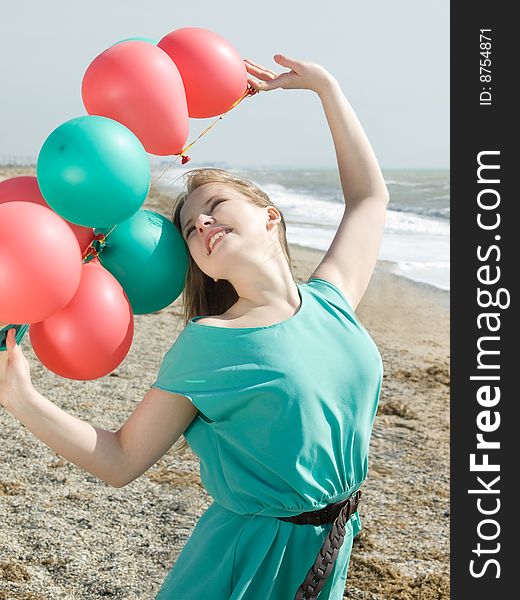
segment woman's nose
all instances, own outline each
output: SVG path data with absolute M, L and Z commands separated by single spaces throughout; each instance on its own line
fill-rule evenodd
M 199 231 L 203 231 L 205 227 L 205 225 L 207 225 L 211 223 L 212 217 L 208 215 L 200 214 L 196 221 L 196 225 L 199 230 Z

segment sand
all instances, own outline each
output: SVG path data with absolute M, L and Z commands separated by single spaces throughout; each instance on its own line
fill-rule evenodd
M 189 448 L 179 453 L 175 446 L 141 477 L 125 488 L 114 489 L 62 459 L 26 430 L 13 416 L 0 407 L 0 434 L 2 458 L 0 472 L 0 600 L 95 600 L 108 597 L 129 600 L 152 600 L 201 514 L 212 500 L 200 484 L 197 459 Z M 370 448 L 369 471 L 360 512 L 364 528 L 354 543 L 345 597 L 355 599 L 449 599 L 449 293 L 424 284 L 413 283 L 392 272 L 392 264 L 379 260 L 369 286 L 356 312 L 381 351 L 385 371 L 380 404 Z M 181 305 L 179 300 L 156 314 L 135 316 L 135 337 L 129 353 L 117 370 L 101 380 L 84 382 L 62 379 L 49 371 L 35 358 L 27 335 L 21 346 L 30 363 L 34 387 L 58 406 L 98 427 L 116 431 L 144 396 L 156 375 L 161 360 L 180 328 Z M 291 245 L 295 280 L 304 283 L 319 263 L 324 253 Z M 144 206 L 168 215 L 167 199 L 154 195 Z M 31 171 L 1 171 L 0 178 Z

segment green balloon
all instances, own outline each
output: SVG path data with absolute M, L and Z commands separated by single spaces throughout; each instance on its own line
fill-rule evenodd
M 106 239 L 106 244 L 99 255 L 100 262 L 120 283 L 128 297 L 134 314 L 147 314 L 161 310 L 176 300 L 184 288 L 188 264 L 188 253 L 186 245 L 180 233 L 170 220 L 158 213 L 142 209 L 123 222 L 118 224 Z M 107 234 L 110 228 L 97 229 L 95 233 Z
M 109 118 L 89 115 L 73 119 L 62 124 L 49 135 L 41 148 L 37 162 L 37 180 L 43 196 L 52 209 L 65 219 L 75 224 L 93 228 L 111 226 L 127 219 L 141 207 L 148 193 L 151 176 L 149 158 L 140 141 L 128 128 Z

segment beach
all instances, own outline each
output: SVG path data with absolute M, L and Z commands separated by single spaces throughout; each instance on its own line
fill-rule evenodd
M 412 281 L 395 274 L 391 262 L 378 261 L 371 283 L 355 312 L 381 351 L 385 375 L 370 447 L 369 471 L 360 508 L 363 530 L 354 542 L 345 598 L 374 600 L 449 599 L 449 291 Z M 1 453 L 0 484 L 0 600 L 95 600 L 108 597 L 124 600 L 152 600 L 201 515 L 213 500 L 201 486 L 197 458 L 189 448 L 179 453 L 175 446 L 141 477 L 122 489 L 113 488 L 75 467 L 50 450 L 0 406 Z M 100 380 L 82 382 L 64 379 L 47 370 L 33 354 L 28 334 L 21 345 L 30 362 L 33 386 L 58 406 L 95 426 L 114 431 L 125 421 L 153 384 L 162 358 L 181 329 L 181 298 L 157 313 L 135 316 L 135 335 L 129 354 L 116 370 Z M 290 247 L 295 281 L 305 283 L 325 253 L 291 243 Z M 169 198 L 153 193 L 143 207 L 169 216 Z M 2 170 L 0 178 L 33 173 L 25 169 Z

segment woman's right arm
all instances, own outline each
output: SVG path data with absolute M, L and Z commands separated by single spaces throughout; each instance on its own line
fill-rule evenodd
M 197 414 L 197 410 L 187 397 L 151 388 L 129 418 L 117 432 L 108 431 L 94 426 L 64 411 L 35 390 L 30 379 L 29 364 L 10 330 L 7 340 L 7 352 L 1 354 L 8 355 L 5 375 L 0 377 L 0 403 L 30 431 L 62 457 L 114 487 L 123 487 L 138 477 L 159 460 L 182 434 Z

